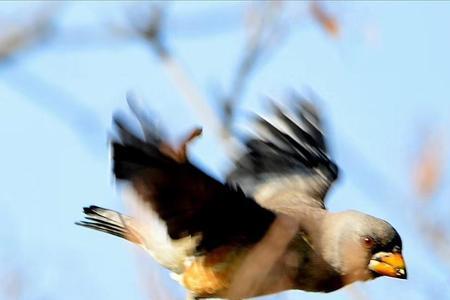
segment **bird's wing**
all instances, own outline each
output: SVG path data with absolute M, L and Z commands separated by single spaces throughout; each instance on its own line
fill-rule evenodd
M 336 165 L 331 159 L 328 153 L 321 119 L 317 109 L 312 103 L 302 100 L 297 102 L 293 109 L 287 113 L 278 106 L 274 105 L 274 120 L 270 122 L 262 118 L 256 119 L 260 134 L 249 139 L 246 145 L 246 151 L 236 162 L 235 168 L 229 174 L 228 181 L 232 183 L 238 183 L 247 195 L 252 195 L 261 204 L 270 209 L 275 209 L 279 206 L 292 206 L 299 204 L 324 208 L 324 198 L 332 183 L 337 179 L 338 169 Z
M 175 240 L 188 236 L 201 236 L 196 250 L 201 252 L 211 250 L 221 246 L 254 244 L 262 238 L 276 217 L 273 213 L 263 208 L 251 198 L 246 196 L 240 189 L 223 184 L 209 176 L 194 165 L 187 159 L 184 145 L 178 150 L 167 145 L 154 125 L 134 108 L 135 115 L 139 118 L 143 133 L 142 137 L 136 134 L 119 118 L 114 119 L 118 135 L 112 142 L 113 171 L 117 179 L 130 182 L 142 201 L 152 208 L 166 224 L 169 237 Z

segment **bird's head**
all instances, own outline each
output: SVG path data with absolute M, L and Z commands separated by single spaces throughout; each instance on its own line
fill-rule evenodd
M 402 241 L 397 231 L 386 221 L 355 211 L 345 211 L 347 212 L 334 213 L 326 222 L 321 242 L 322 248 L 322 254 L 325 260 L 332 265 L 335 270 L 341 274 L 347 283 L 359 280 L 367 280 L 382 276 L 386 276 L 403 279 L 407 278 L 406 268 L 402 253 Z

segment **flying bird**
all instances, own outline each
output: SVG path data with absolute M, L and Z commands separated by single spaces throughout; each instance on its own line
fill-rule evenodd
M 245 144 L 245 149 L 224 181 L 214 179 L 188 159 L 187 146 L 192 139 L 200 135 L 201 130 L 194 130 L 179 147 L 172 147 L 162 132 L 142 110 L 130 104 L 130 107 L 140 124 L 140 132 L 131 129 L 130 124 L 116 116 L 114 120 L 117 135 L 111 140 L 113 172 L 118 182 L 124 182 L 126 195 L 134 205 L 136 214 L 131 216 L 96 206 L 84 207 L 85 220 L 76 224 L 118 236 L 142 247 L 160 264 L 174 273 L 176 278 L 187 290 L 193 299 L 216 298 L 239 299 L 269 294 L 294 289 L 317 292 L 330 292 L 356 281 L 364 281 L 384 276 L 406 279 L 406 268 L 402 253 L 402 242 L 398 233 L 388 222 L 357 211 L 330 212 L 326 209 L 324 200 L 329 189 L 338 177 L 338 168 L 328 152 L 321 118 L 317 109 L 312 103 L 301 100 L 288 110 L 274 104 L 271 122 L 258 116 L 256 123 L 259 134 L 252 135 Z

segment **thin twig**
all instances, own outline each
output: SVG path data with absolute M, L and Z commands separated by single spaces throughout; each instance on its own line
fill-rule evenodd
M 230 157 L 234 156 L 236 152 L 235 147 L 236 142 L 223 125 L 217 115 L 206 100 L 206 98 L 198 87 L 192 81 L 182 64 L 177 61 L 173 54 L 163 42 L 163 12 L 161 7 L 156 7 L 151 14 L 151 19 L 146 26 L 139 26 L 135 25 L 135 28 L 142 38 L 148 42 L 160 60 L 173 84 L 179 91 L 184 98 L 191 106 L 197 114 L 200 120 L 207 125 L 210 130 L 215 133 L 226 152 Z
M 237 70 L 233 79 L 232 78 L 231 86 L 229 91 L 222 101 L 223 102 L 224 118 L 223 122 L 228 131 L 231 131 L 234 115 L 237 107 L 242 99 L 242 95 L 248 83 L 251 74 L 255 69 L 262 58 L 266 54 L 273 48 L 275 38 L 279 41 L 284 32 L 281 25 L 282 6 L 282 2 L 278 1 L 271 1 L 267 3 L 262 3 L 260 9 L 257 13 L 253 13 L 254 7 L 251 7 L 253 15 L 251 17 L 252 22 L 249 26 L 251 30 L 242 58 L 238 63 Z
M 11 24 L 5 28 L 2 28 L 2 36 L 0 36 L 0 62 L 3 62 L 9 59 L 18 52 L 37 44 L 37 42 L 42 41 L 50 31 L 53 19 L 60 6 L 61 5 L 46 5 L 34 13 L 29 24 Z

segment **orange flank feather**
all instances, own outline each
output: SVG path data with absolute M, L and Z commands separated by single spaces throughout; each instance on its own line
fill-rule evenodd
M 225 290 L 229 287 L 234 273 L 247 252 L 247 250 L 239 249 L 232 247 L 220 247 L 207 254 L 207 256 L 203 256 L 196 259 L 183 273 L 182 280 L 183 285 L 195 295 L 205 296 L 216 295 Z

